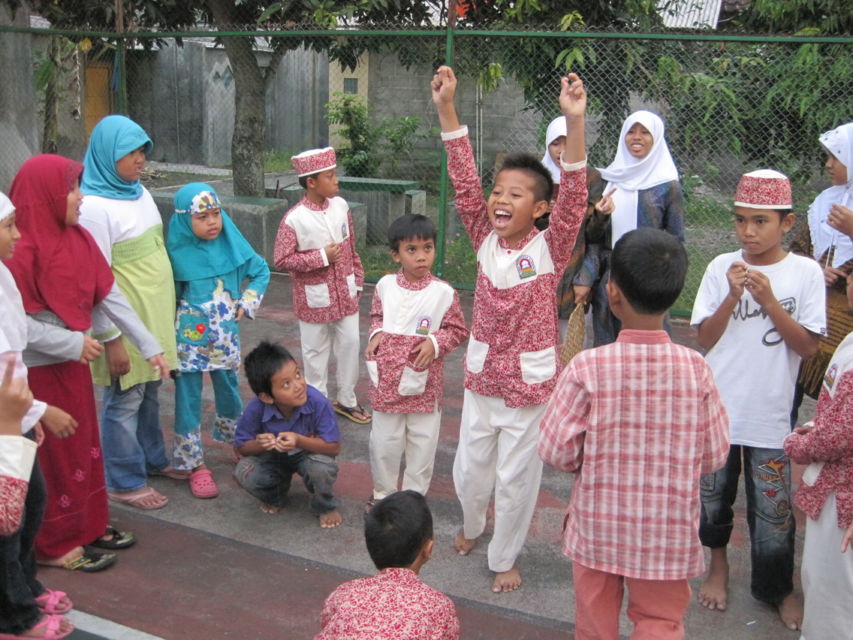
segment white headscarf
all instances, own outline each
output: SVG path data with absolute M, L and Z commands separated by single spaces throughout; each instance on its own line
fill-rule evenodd
M 561 176 L 561 169 L 552 159 L 549 148 L 552 142 L 561 136 L 567 136 L 567 131 L 566 118 L 561 115 L 551 121 L 547 128 L 545 142 L 545 153 L 542 159 L 542 164 L 550 171 L 554 184 L 559 184 Z
M 27 333 L 26 316 L 19 291 L 12 275 L 6 266 L 0 261 L 0 317 L 2 321 L 0 325 L 0 357 L 10 352 L 15 353 L 15 378 L 27 378 L 27 369 L 23 362 L 21 355 L 27 344 Z M 41 418 L 47 406 L 43 403 L 35 400 L 32 406 L 22 421 L 21 432 L 26 434 Z M 5 194 L 0 193 L 0 221 L 4 220 L 15 211 L 15 207 Z M 5 356 L 0 363 L 0 376 L 5 370 Z
M 624 121 L 620 135 L 619 144 L 614 161 L 606 168 L 599 169 L 603 179 L 609 181 L 605 188 L 606 194 L 614 187 L 618 187 L 612 197 L 616 208 L 611 216 L 613 246 L 623 234 L 637 228 L 638 191 L 673 181 L 678 180 L 678 173 L 664 136 L 665 128 L 662 119 L 654 113 L 642 110 L 633 113 Z M 627 132 L 638 122 L 652 134 L 653 144 L 648 154 L 642 159 L 635 158 L 628 149 L 626 142 Z
M 844 185 L 834 185 L 820 193 L 809 208 L 808 221 L 813 247 L 814 258 L 819 259 L 830 247 L 836 246 L 831 266 L 838 267 L 853 258 L 853 241 L 846 234 L 839 232 L 828 225 L 827 218 L 833 204 L 839 204 L 853 209 L 853 122 L 840 126 L 821 135 L 819 139 L 820 143 L 847 168 L 848 182 Z

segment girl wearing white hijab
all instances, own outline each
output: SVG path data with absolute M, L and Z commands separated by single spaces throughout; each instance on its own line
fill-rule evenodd
M 850 235 L 853 231 L 853 123 L 847 123 L 821 135 L 819 141 L 829 154 L 826 165 L 832 185 L 817 196 L 809 208 L 807 219 L 808 225 L 803 225 L 800 236 L 791 243 L 791 251 L 809 255 L 819 261 L 824 270 L 824 277 L 827 288 L 827 311 L 828 335 L 821 341 L 818 354 L 802 364 L 798 381 L 805 393 L 814 398 L 818 397 L 829 360 L 842 339 L 853 329 L 853 318 L 848 311 L 847 289 L 848 277 L 853 271 L 853 242 Z M 795 411 L 800 406 L 795 397 Z
M 651 227 L 665 230 L 684 241 L 683 197 L 677 171 L 664 136 L 665 128 L 662 119 L 654 113 L 640 110 L 631 114 L 623 123 L 615 159 L 607 168 L 598 169 L 606 183 L 604 201 L 592 218 L 607 217 L 610 224 L 603 234 L 599 278 L 593 291 L 593 310 L 594 344 L 597 346 L 615 341 L 621 327 L 619 322 L 610 312 L 604 287 L 609 273 L 609 252 L 623 234 L 640 227 Z M 607 216 L 607 199 L 612 201 L 613 213 Z

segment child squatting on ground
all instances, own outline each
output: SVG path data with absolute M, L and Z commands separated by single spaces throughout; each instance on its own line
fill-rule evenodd
M 365 542 L 371 558 L 379 572 L 375 576 L 353 580 L 342 584 L 328 596 L 321 614 L 321 630 L 314 640 L 336 640 L 342 638 L 361 638 L 373 640 L 394 640 L 413 638 L 428 640 L 454 640 L 459 638 L 459 623 L 453 602 L 445 595 L 426 585 L 417 575 L 431 556 L 434 544 L 432 516 L 425 499 L 419 492 L 408 490 L 391 494 L 371 508 L 365 516 Z
M 329 400 L 315 388 L 307 384 L 295 359 L 283 346 L 263 341 L 245 357 L 245 371 L 250 387 L 257 396 L 249 402 L 237 423 L 235 441 L 238 452 L 244 456 L 238 463 L 233 473 L 238 483 L 261 502 L 261 510 L 269 514 L 277 513 L 284 506 L 294 472 L 300 475 L 311 495 L 310 506 L 324 529 L 339 526 L 342 520 L 332 488 L 339 472 L 335 458 L 340 452 L 340 434 L 336 417 Z
M 632 638 L 684 639 L 683 619 L 690 600 L 688 579 L 704 572 L 704 556 L 697 532 L 700 512 L 699 481 L 702 473 L 711 473 L 724 464 L 728 450 L 728 418 L 709 367 L 697 351 L 673 343 L 663 328 L 667 311 L 680 294 L 687 270 L 687 254 L 678 238 L 658 229 L 640 228 L 624 234 L 613 249 L 607 291 L 609 307 L 622 324 L 616 342 L 582 352 L 573 358 L 562 374 L 541 423 L 539 453 L 546 464 L 576 475 L 564 531 L 563 552 L 571 559 L 576 602 L 575 639 L 619 638 L 618 626 L 624 585 L 628 587 L 628 616 L 635 626 Z
M 365 353 L 367 369 L 371 379 L 370 400 L 374 413 L 369 443 L 373 490 L 369 505 L 397 491 L 401 458 L 404 452 L 406 464 L 401 487 L 426 494 L 431 481 L 441 420 L 444 357 L 463 342 L 468 334 L 457 294 L 449 284 L 433 276 L 430 271 L 435 257 L 436 226 L 424 215 L 408 214 L 397 219 L 390 225 L 388 233 L 392 259 L 402 267 L 397 273 L 386 275 L 377 283 L 372 301 L 369 343 Z
M 253 249 L 224 210 L 214 189 L 205 183 L 190 183 L 180 189 L 174 197 L 174 213 L 170 220 L 166 243 L 174 274 L 177 301 L 176 332 L 179 365 L 175 385 L 175 438 L 171 464 L 177 470 L 189 472 L 189 487 L 196 498 L 215 498 L 219 492 L 212 473 L 205 464 L 201 436 L 202 386 L 204 371 L 209 372 L 215 395 L 216 415 L 213 432 L 214 440 L 233 444 L 235 424 L 243 410 L 237 375 L 241 361 L 239 323 L 244 316 L 253 318 L 269 282 L 270 273 L 265 261 Z
M 711 547 L 711 567 L 697 597 L 709 609 L 725 610 L 727 606 L 728 564 L 726 550 L 733 526 L 733 509 L 739 476 L 744 470 L 752 568 L 751 591 L 754 598 L 775 606 L 788 629 L 798 629 L 802 618 L 802 603 L 793 594 L 795 522 L 791 507 L 791 464 L 783 449 L 783 440 L 790 432 L 790 415 L 800 360 L 816 353 L 820 337 L 826 329 L 824 274 L 816 261 L 784 251 L 781 242 L 794 223 L 790 182 L 781 172 L 760 169 L 742 176 L 735 197 L 734 224 L 742 249 L 715 257 L 706 269 L 694 303 L 691 324 L 698 326 L 698 342 L 704 350 L 730 418 L 731 449 L 724 468 L 701 479 L 702 511 L 700 535 L 703 545 Z
M 524 544 L 536 502 L 543 464 L 536 454 L 540 420 L 558 375 L 556 291 L 587 209 L 584 133 L 586 91 L 575 73 L 561 79 L 560 105 L 567 122 L 567 136 L 562 161 L 561 189 L 553 208 L 548 229 L 540 233 L 533 224 L 548 210 L 553 187 L 550 172 L 534 157 L 521 155 L 509 156 L 498 173 L 489 199 L 485 201 L 466 128 L 460 125 L 454 105 L 457 81 L 452 69 L 442 65 L 433 77 L 431 87 L 448 156 L 448 168 L 456 193 L 456 209 L 477 253 L 478 271 L 471 332 L 466 356 L 465 387 L 459 441 L 452 475 L 463 512 L 463 527 L 453 542 L 460 555 L 468 554 L 485 528 L 489 503 L 494 490 L 495 502 L 494 533 L 488 549 L 488 566 L 496 575 L 492 585 L 493 592 L 511 591 L 521 586 L 521 575 L 515 562 Z
M 362 264 L 357 252 L 351 212 L 345 200 L 337 195 L 339 191 L 334 148 L 308 150 L 291 158 L 301 186 L 306 190 L 303 199 L 286 213 L 281 222 L 275 242 L 274 261 L 276 268 L 288 270 L 292 277 L 292 295 L 294 311 L 299 321 L 301 343 L 306 382 L 327 396 L 328 363 L 331 352 L 335 354 L 337 375 L 337 400 L 333 403 L 334 411 L 359 424 L 369 423 L 372 417 L 357 402 L 355 388 L 359 375 L 359 298 L 363 288 L 364 274 Z

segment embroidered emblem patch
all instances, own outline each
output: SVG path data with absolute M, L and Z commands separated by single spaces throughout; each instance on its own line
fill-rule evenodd
M 415 333 L 418 335 L 428 335 L 430 330 L 431 322 L 431 318 L 428 316 L 423 316 L 418 319 L 417 326 Z
M 348 236 L 348 227 L 347 223 L 342 223 L 341 228 L 341 232 L 342 238 L 346 239 Z
M 532 257 L 528 255 L 520 255 L 516 261 L 516 267 L 520 278 L 523 279 L 536 276 L 536 268 Z
M 834 363 L 828 368 L 824 377 L 824 383 L 830 390 L 833 388 L 836 378 L 838 370 L 838 363 Z

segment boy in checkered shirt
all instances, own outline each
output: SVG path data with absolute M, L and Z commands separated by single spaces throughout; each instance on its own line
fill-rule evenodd
M 563 372 L 543 417 L 538 451 L 544 462 L 560 470 L 576 474 L 565 528 L 563 552 L 572 559 L 576 604 L 576 638 L 617 638 L 624 582 L 629 590 L 628 617 L 635 623 L 637 637 L 684 638 L 683 620 L 690 598 L 688 579 L 704 571 L 704 559 L 698 532 L 700 512 L 699 477 L 724 465 L 728 451 L 728 418 L 709 366 L 697 351 L 673 343 L 663 328 L 664 315 L 680 294 L 687 270 L 687 254 L 677 238 L 657 229 L 641 228 L 624 235 L 613 249 L 610 279 L 606 286 L 610 307 L 623 324 L 616 342 L 579 353 Z

